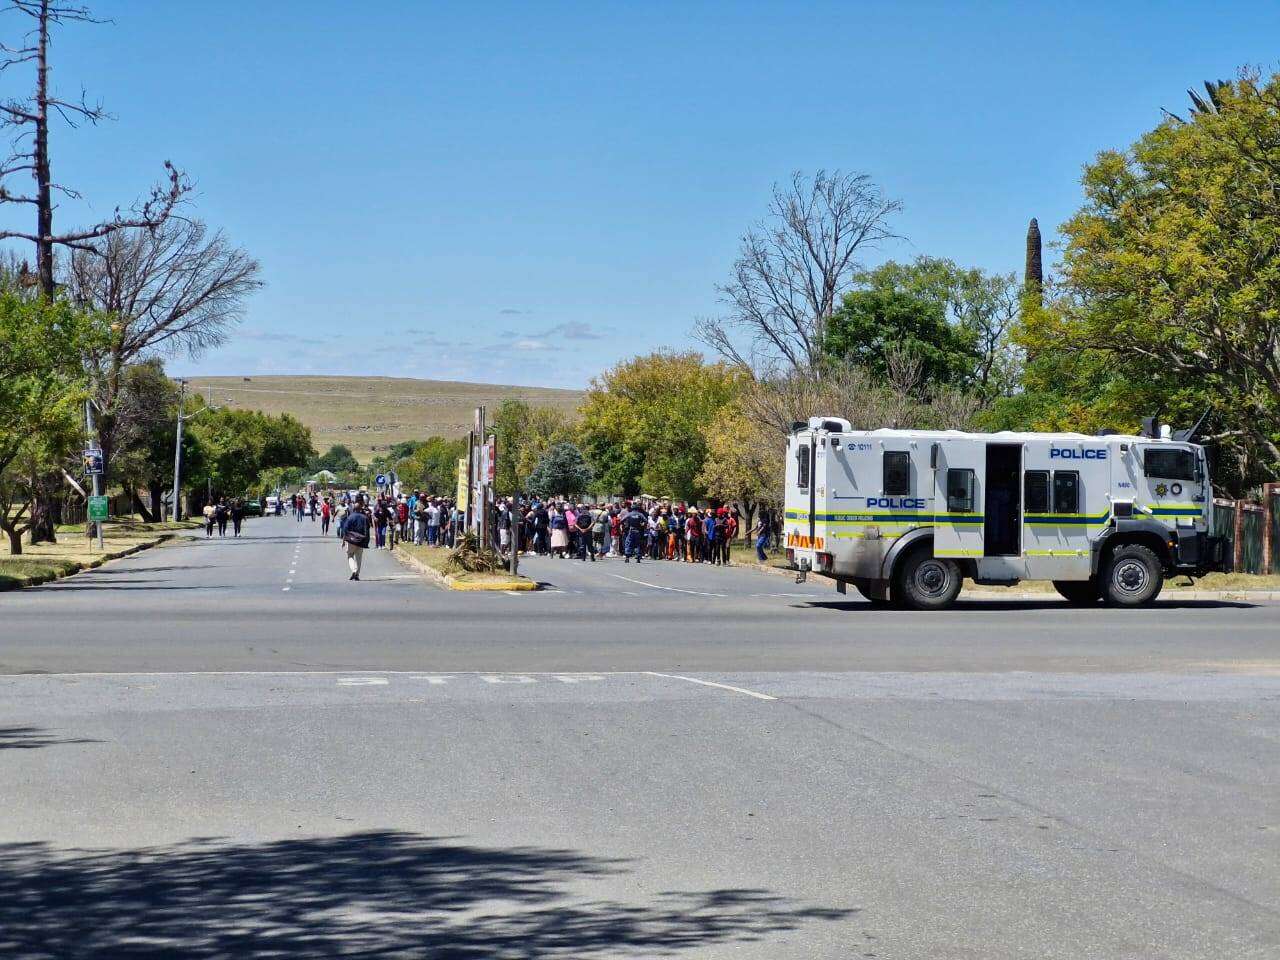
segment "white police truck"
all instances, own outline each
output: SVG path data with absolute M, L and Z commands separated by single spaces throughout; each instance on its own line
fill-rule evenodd
M 1012 585 L 1023 579 L 1047 579 L 1068 602 L 1137 606 L 1154 601 L 1166 578 L 1180 572 L 1196 576 L 1221 567 L 1222 540 L 1210 534 L 1213 497 L 1204 449 L 1191 441 L 1195 430 L 1174 433 L 1149 418 L 1141 435 L 1012 432 L 980 433 L 886 429 L 855 431 L 843 418 L 817 417 L 794 425 L 787 448 L 784 528 L 787 556 L 802 581 L 810 572 L 834 579 L 841 593 L 850 583 L 869 600 L 920 609 L 941 609 L 953 603 L 966 577 L 985 585 Z

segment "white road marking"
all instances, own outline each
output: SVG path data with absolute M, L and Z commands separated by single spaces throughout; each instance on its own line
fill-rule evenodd
M 390 681 L 385 677 L 344 677 L 337 680 L 337 685 L 354 686 L 388 685 Z
M 674 675 L 650 671 L 643 671 L 646 675 L 686 681 L 692 683 L 739 693 L 759 699 L 770 701 L 775 701 L 779 698 L 770 695 L 727 684 L 679 675 Z
M 529 684 L 536 683 L 535 679 L 527 675 L 509 675 L 501 676 L 489 674 L 490 675 L 481 675 L 480 679 L 487 683 L 494 684 Z
M 291 588 L 288 586 L 286 586 L 282 588 L 282 592 L 289 592 Z
M 645 586 L 654 589 L 675 592 L 692 595 L 725 598 L 728 596 L 724 594 L 691 590 L 655 584 L 617 574 L 610 574 L 610 576 L 639 585 Z

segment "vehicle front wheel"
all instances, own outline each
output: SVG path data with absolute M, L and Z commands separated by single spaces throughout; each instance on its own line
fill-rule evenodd
M 1115 606 L 1139 606 L 1152 602 L 1159 593 L 1163 585 L 1163 568 L 1158 556 L 1149 548 L 1136 543 L 1118 547 L 1112 555 L 1107 565 L 1103 582 L 1103 594 L 1108 604 Z
M 950 560 L 932 556 L 925 550 L 915 550 L 903 560 L 896 573 L 893 594 L 895 602 L 911 609 L 922 610 L 937 610 L 946 608 L 955 600 L 961 589 L 963 578 L 958 565 Z
M 1101 591 L 1096 577 L 1091 577 L 1086 581 L 1070 581 L 1056 580 L 1052 582 L 1056 591 L 1071 604 L 1078 605 L 1096 604 L 1101 598 Z

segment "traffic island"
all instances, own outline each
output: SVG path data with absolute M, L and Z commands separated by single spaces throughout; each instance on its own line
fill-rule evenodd
M 514 576 L 504 572 L 481 573 L 473 572 L 454 572 L 446 570 L 450 552 L 443 548 L 415 545 L 402 542 L 395 546 L 394 554 L 403 563 L 419 573 L 426 579 L 446 589 L 464 591 L 530 591 L 538 589 L 538 583 L 526 577 Z
M 102 550 L 98 548 L 96 538 L 85 538 L 82 525 L 58 527 L 58 542 L 24 546 L 22 555 L 0 556 L 0 591 L 12 590 L 42 584 L 100 566 L 109 561 L 130 555 L 165 542 L 202 526 L 197 520 L 150 523 L 128 520 L 104 522 Z

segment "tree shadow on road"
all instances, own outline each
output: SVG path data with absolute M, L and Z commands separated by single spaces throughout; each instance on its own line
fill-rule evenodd
M 0 845 L 0 955 L 16 958 L 328 958 L 333 956 L 463 958 L 579 958 L 627 956 L 669 956 L 711 944 L 756 940 L 812 922 L 840 920 L 855 911 L 810 906 L 757 889 L 663 892 L 644 904 L 591 897 L 586 886 L 628 873 L 626 861 L 597 858 L 569 850 L 528 847 L 487 848 L 405 832 L 386 831 L 248 845 L 201 838 L 168 846 L 123 850 L 56 850 L 43 842 Z
M 103 741 L 84 738 L 62 738 L 50 735 L 42 728 L 31 726 L 11 726 L 9 727 L 0 727 L 0 750 L 13 749 L 35 749 L 62 744 L 100 743 Z

